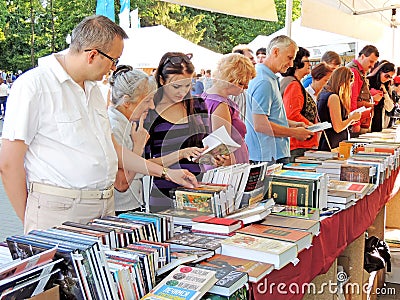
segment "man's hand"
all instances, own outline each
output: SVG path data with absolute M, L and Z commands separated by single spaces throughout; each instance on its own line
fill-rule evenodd
M 312 137 L 315 134 L 311 131 L 306 129 L 307 128 L 301 127 L 295 127 L 297 128 L 293 128 L 292 132 L 294 133 L 290 136 L 295 138 L 298 140 L 303 141 L 308 139 Z
M 198 186 L 198 183 L 196 178 L 192 173 L 185 169 L 168 169 L 166 173 L 166 179 L 188 188 L 193 188 Z

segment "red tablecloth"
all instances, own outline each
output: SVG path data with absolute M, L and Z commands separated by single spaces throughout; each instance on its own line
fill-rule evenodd
M 255 284 L 251 284 L 250 289 L 250 294 L 252 299 L 302 299 L 303 295 L 296 292 L 296 287 L 300 287 L 301 291 L 302 284 L 311 282 L 317 275 L 326 273 L 329 269 L 334 261 L 347 246 L 365 232 L 369 226 L 373 223 L 378 213 L 385 204 L 389 201 L 394 184 L 397 176 L 398 170 L 392 172 L 392 175 L 371 194 L 358 201 L 355 205 L 332 216 L 323 220 L 320 227 L 320 234 L 313 239 L 313 246 L 309 249 L 303 250 L 298 256 L 300 261 L 295 267 L 292 263 L 279 270 L 275 270 L 268 275 L 262 280 Z

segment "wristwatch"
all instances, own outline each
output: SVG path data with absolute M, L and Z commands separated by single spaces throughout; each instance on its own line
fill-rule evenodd
M 167 180 L 167 170 L 169 170 L 165 167 L 163 167 L 162 172 L 160 178 L 166 180 Z

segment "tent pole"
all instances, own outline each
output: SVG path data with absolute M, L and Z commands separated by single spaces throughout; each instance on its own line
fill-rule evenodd
M 286 11 L 285 24 L 287 35 L 287 36 L 291 37 L 292 20 L 292 16 L 293 0 L 286 0 Z

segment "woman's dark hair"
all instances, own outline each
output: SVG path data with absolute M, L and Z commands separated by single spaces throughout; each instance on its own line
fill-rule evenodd
M 373 88 L 379 90 L 381 89 L 381 85 L 382 83 L 380 77 L 381 73 L 384 73 L 395 72 L 395 65 L 387 60 L 383 60 L 377 64 L 373 70 L 367 77 L 369 81 L 370 88 Z M 390 80 L 382 84 L 386 85 L 385 86 L 388 91 L 388 89 L 390 84 Z
M 158 89 L 154 97 L 154 105 L 157 107 L 163 97 L 163 87 L 169 76 L 173 75 L 194 74 L 195 67 L 190 60 L 192 58 L 192 54 L 186 54 L 179 52 L 167 52 L 162 57 L 156 70 L 155 76 L 158 88 Z M 196 115 L 194 99 L 192 97 L 190 88 L 182 101 L 187 113 L 190 133 L 189 146 L 201 145 L 201 140 L 206 129 L 202 123 L 198 120 L 201 116 Z
M 300 46 L 296 54 L 295 58 L 293 62 L 293 67 L 289 67 L 285 73 L 281 73 L 281 75 L 285 77 L 290 76 L 294 76 L 296 70 L 304 67 L 304 62 L 302 62 L 302 58 L 304 57 L 308 57 L 310 56 L 310 52 L 306 49 Z

